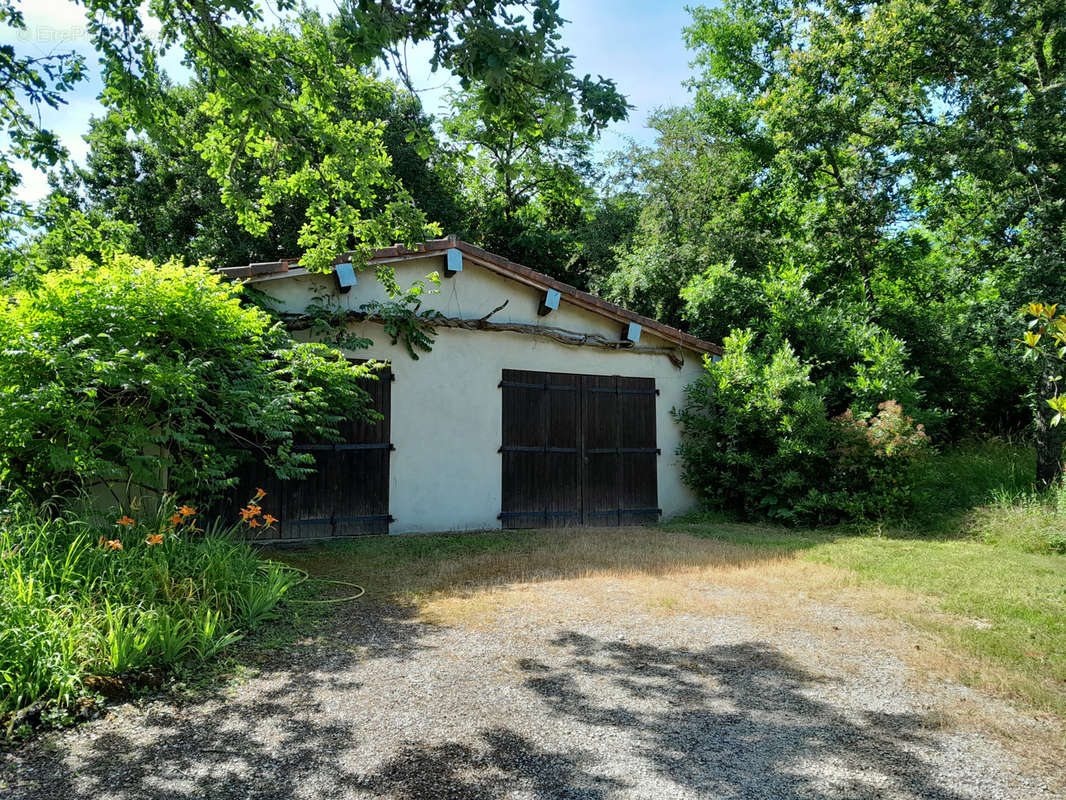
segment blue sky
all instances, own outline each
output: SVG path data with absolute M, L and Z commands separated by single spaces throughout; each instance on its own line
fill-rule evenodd
M 599 149 L 602 154 L 624 146 L 629 138 L 648 143 L 653 135 L 644 125 L 648 116 L 654 109 L 686 102 L 688 94 L 682 83 L 690 76 L 689 55 L 682 44 L 681 31 L 691 18 L 684 7 L 695 0 L 561 0 L 560 12 L 570 23 L 563 29 L 563 41 L 575 57 L 575 72 L 613 78 L 634 107 L 628 121 L 616 124 L 605 133 Z M 21 3 L 28 28 L 27 32 L 2 31 L 0 42 L 13 44 L 19 53 L 38 55 L 74 49 L 88 56 L 92 67 L 96 64 L 86 38 L 83 11 L 67 0 L 34 0 Z M 102 111 L 96 98 L 101 86 L 93 68 L 93 76 L 68 97 L 68 105 L 44 115 L 44 122 L 58 132 L 74 158 L 81 161 L 87 149 L 82 138 L 91 116 Z M 424 52 L 409 51 L 410 70 L 418 85 L 426 89 L 420 93 L 427 112 L 439 113 L 450 84 L 447 75 L 429 73 Z M 38 200 L 48 190 L 45 176 L 25 168 L 20 196 L 27 200 Z M 332 0 L 312 1 L 325 13 L 335 6 Z

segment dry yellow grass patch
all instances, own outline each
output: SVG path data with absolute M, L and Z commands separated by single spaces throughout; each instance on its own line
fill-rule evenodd
M 600 529 L 555 530 L 531 535 L 532 547 L 478 554 L 435 562 L 434 568 L 421 575 L 416 584 L 405 588 L 415 591 L 464 590 L 464 588 L 600 576 L 654 576 L 694 572 L 704 569 L 742 568 L 765 564 L 778 558 L 760 548 L 659 530 L 606 528 Z

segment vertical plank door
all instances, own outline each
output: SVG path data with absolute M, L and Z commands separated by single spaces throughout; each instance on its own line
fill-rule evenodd
M 568 525 L 614 526 L 657 522 L 657 460 L 654 379 L 505 370 L 501 383 L 503 411 L 502 445 L 502 504 L 500 517 L 503 528 L 558 527 Z
M 580 418 L 580 385 L 575 376 L 504 369 L 501 384 L 503 409 L 502 456 L 502 489 L 503 503 L 500 516 L 503 528 L 555 527 L 579 524 L 581 519 L 581 481 L 578 425 Z
M 241 466 L 239 484 L 226 505 L 226 513 L 235 519 L 237 510 L 261 487 L 268 493 L 262 502 L 263 510 L 280 519 L 273 530 L 256 530 L 250 533 L 251 538 L 264 541 L 314 539 L 388 533 L 391 454 L 391 369 L 385 368 L 375 373 L 379 377 L 362 382 L 370 397 L 372 406 L 382 417 L 377 421 L 349 420 L 340 425 L 340 442 L 301 442 L 294 446 L 295 450 L 310 453 L 315 461 L 316 471 L 305 479 L 284 481 L 277 479 L 260 458 L 254 458 Z

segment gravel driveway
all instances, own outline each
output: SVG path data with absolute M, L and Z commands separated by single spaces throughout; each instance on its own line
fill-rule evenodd
M 255 677 L 217 693 L 181 704 L 161 699 L 118 706 L 105 718 L 43 739 L 6 756 L 0 787 L 8 800 L 96 798 L 496 798 L 647 798 L 919 798 L 933 800 L 1061 797 L 1056 787 L 979 731 L 946 723 L 941 710 L 962 700 L 992 703 L 950 682 L 919 680 L 876 632 L 881 625 L 848 608 L 790 600 L 783 625 L 765 626 L 750 595 L 724 586 L 688 586 L 706 600 L 705 610 L 658 608 L 624 578 L 588 579 L 513 586 L 448 602 L 442 611 L 355 603 L 338 611 L 315 638 L 276 652 Z

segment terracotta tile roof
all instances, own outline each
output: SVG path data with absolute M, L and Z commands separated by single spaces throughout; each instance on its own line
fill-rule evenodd
M 571 304 L 621 321 L 638 323 L 645 330 L 695 351 L 714 354 L 722 354 L 720 346 L 703 340 L 653 319 L 636 313 L 532 269 L 453 237 L 425 241 L 412 249 L 397 245 L 375 251 L 369 260 L 370 264 L 414 259 L 456 248 L 475 263 L 494 272 L 542 289 L 555 289 Z M 223 268 L 219 270 L 223 275 L 233 278 L 255 278 L 286 273 L 299 268 L 299 259 L 283 259 L 278 261 L 257 263 L 244 266 Z M 340 263 L 349 258 L 349 254 L 342 254 L 336 261 Z

